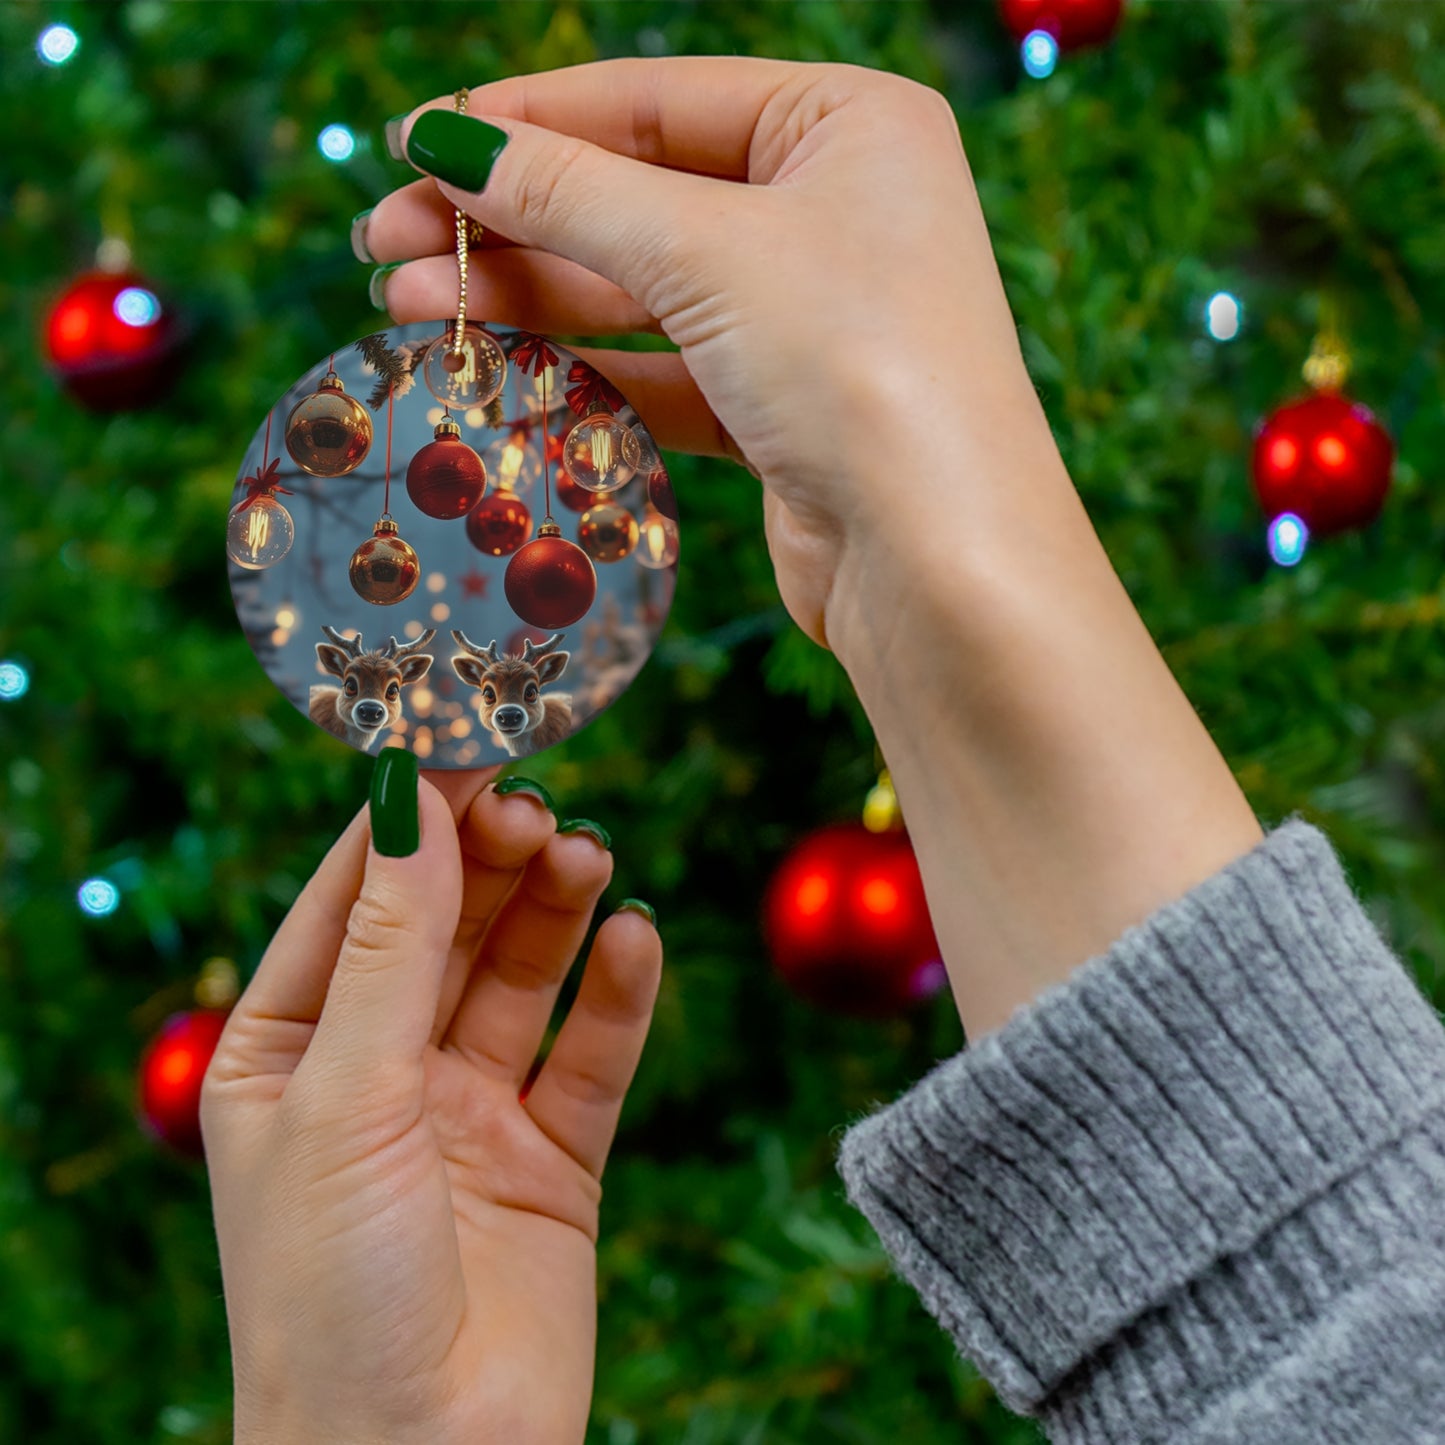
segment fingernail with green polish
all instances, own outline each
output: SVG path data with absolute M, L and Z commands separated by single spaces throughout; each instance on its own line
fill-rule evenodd
M 387 275 L 398 268 L 403 262 L 385 264 L 374 270 L 370 279 L 368 293 L 372 304 L 379 310 L 386 311 L 385 288 Z
M 655 928 L 656 916 L 654 909 L 643 900 L 632 898 L 622 900 L 616 911 L 633 911 L 643 915 Z
M 369 208 L 357 214 L 352 220 L 350 230 L 350 243 L 354 254 L 361 263 L 376 265 L 376 258 L 370 253 L 366 240 L 366 227 L 373 208 Z
M 537 797 L 552 813 L 556 811 L 554 800 L 548 791 L 540 782 L 520 776 L 514 775 L 493 784 L 493 790 L 496 794 L 504 796 L 518 792 Z
M 610 850 L 611 846 L 610 835 L 601 825 L 591 820 L 579 818 L 568 820 L 559 825 L 557 832 L 564 834 L 581 832 L 589 834 L 605 849 Z
M 370 800 L 370 816 L 373 842 L 377 852 L 389 857 L 404 857 L 415 853 L 419 846 L 419 807 L 418 788 L 419 766 L 417 756 L 404 747 L 387 746 L 378 755 L 372 777 Z
M 409 112 L 387 118 L 384 127 L 384 136 L 387 151 L 394 160 L 402 161 L 406 159 L 403 149 L 401 136 L 402 128 Z
M 470 192 L 479 192 L 484 188 L 497 158 L 509 140 L 507 133 L 489 123 L 451 111 L 431 108 L 417 118 L 406 141 L 406 158 L 417 167 L 448 183 Z

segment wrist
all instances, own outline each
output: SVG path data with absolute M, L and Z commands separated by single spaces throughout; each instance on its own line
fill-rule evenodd
M 1260 827 L 1221 755 L 1171 674 L 1108 560 L 1050 440 L 1023 436 L 970 474 L 957 504 L 895 521 L 882 517 L 844 549 L 826 613 L 827 639 L 852 679 L 888 764 L 919 861 L 940 947 L 968 1035 L 985 1033 L 1158 907 L 1177 898 L 1259 841 Z

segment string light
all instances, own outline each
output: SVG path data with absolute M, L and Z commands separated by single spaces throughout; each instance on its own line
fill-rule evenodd
M 113 882 L 101 877 L 92 877 L 83 883 L 77 893 L 77 899 L 81 910 L 92 917 L 105 917 L 114 912 L 120 903 L 120 891 Z
M 63 24 L 55 24 L 46 28 L 38 38 L 36 46 L 37 53 L 42 61 L 49 65 L 58 67 L 72 59 L 79 47 L 79 38 L 74 30 Z
M 348 127 L 338 124 L 327 125 L 321 132 L 317 140 L 318 147 L 325 158 L 335 163 L 343 162 L 351 158 L 356 148 L 355 136 Z
M 17 700 L 28 691 L 30 679 L 27 669 L 17 662 L 7 660 L 0 663 L 0 701 L 8 702 Z
M 1224 342 L 1235 338 L 1241 329 L 1243 318 L 1243 308 L 1238 299 L 1228 292 L 1221 291 L 1212 296 L 1205 307 L 1205 324 L 1207 332 L 1214 340 Z
M 1021 44 L 1021 57 L 1024 70 L 1030 77 L 1038 79 L 1046 78 L 1054 72 L 1059 54 L 1059 46 L 1054 36 L 1047 31 L 1040 29 L 1029 33 Z
M 1285 512 L 1273 519 L 1268 528 L 1268 547 L 1271 559 L 1279 565 L 1287 567 L 1296 565 L 1304 555 L 1309 537 L 1308 528 L 1302 519 L 1294 513 Z

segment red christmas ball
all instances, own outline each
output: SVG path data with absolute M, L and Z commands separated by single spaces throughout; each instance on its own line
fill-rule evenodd
M 466 516 L 482 500 L 488 482 L 485 466 L 477 452 L 461 440 L 460 430 L 455 422 L 444 420 L 435 427 L 435 439 L 421 448 L 412 458 L 406 476 L 407 493 L 416 507 L 430 517 L 451 521 Z
M 1052 35 L 1063 52 L 1107 41 L 1117 27 L 1123 8 L 1123 0 L 999 0 L 999 13 L 1004 24 L 1017 41 L 1021 42 L 1034 31 L 1042 30 Z
M 763 904 L 763 930 L 776 970 L 797 994 L 834 1012 L 858 1016 L 897 1014 L 935 994 L 946 981 L 913 850 L 904 830 L 873 833 L 860 823 L 841 823 L 822 828 L 802 840 L 783 861 L 770 882 Z
M 559 535 L 543 533 L 518 550 L 508 564 L 504 580 L 506 598 L 513 611 L 521 620 L 534 626 L 555 629 L 567 626 L 579 620 L 591 606 L 596 594 L 597 580 L 592 561 L 580 547 Z
M 226 1010 L 202 1009 L 176 1014 L 167 1019 L 142 1056 L 138 1070 L 139 1116 L 148 1130 L 180 1152 L 197 1157 L 204 1157 L 199 1117 L 201 1086 L 229 1014 Z
M 1392 440 L 1368 408 L 1333 392 L 1322 391 L 1280 406 L 1257 429 L 1252 456 L 1252 478 L 1257 497 L 1269 519 L 1289 511 L 1300 517 L 1313 535 L 1322 536 L 1368 525 L 1379 514 L 1389 488 L 1394 452 Z
M 553 493 L 562 504 L 572 510 L 582 512 L 589 510 L 598 500 L 598 494 L 579 486 L 560 465 L 551 475 Z
M 531 514 L 526 505 L 516 493 L 503 489 L 486 496 L 467 514 L 465 526 L 469 542 L 479 551 L 491 556 L 498 557 L 512 554 L 526 541 L 532 530 Z
M 674 490 L 665 471 L 658 469 L 650 474 L 647 482 L 649 499 L 654 507 L 665 516 L 674 521 L 679 521 Z
M 133 273 L 101 271 L 84 274 L 62 293 L 50 311 L 45 324 L 46 355 L 70 394 L 92 410 L 111 411 L 139 407 L 157 400 L 176 374 L 180 335 L 176 317 L 143 278 Z

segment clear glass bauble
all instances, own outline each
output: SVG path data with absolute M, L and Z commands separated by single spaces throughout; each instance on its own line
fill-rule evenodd
M 567 434 L 561 459 L 565 470 L 577 485 L 592 493 L 604 494 L 617 490 L 632 478 L 642 462 L 642 451 L 636 433 L 605 410 L 592 413 L 580 419 Z
M 500 394 L 507 379 L 508 365 L 504 352 L 495 338 L 482 327 L 469 322 L 465 327 L 460 350 L 454 344 L 454 328 L 450 328 L 428 346 L 422 361 L 422 374 L 425 385 L 437 400 L 456 412 L 487 405 Z
M 262 494 L 233 508 L 228 516 L 226 549 L 229 560 L 248 570 L 259 571 L 274 565 L 288 554 L 293 544 L 295 532 L 291 514 L 273 495 Z

